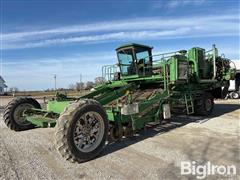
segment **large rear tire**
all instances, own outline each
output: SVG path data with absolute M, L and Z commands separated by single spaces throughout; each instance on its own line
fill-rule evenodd
M 8 103 L 9 104 L 5 107 L 3 115 L 3 119 L 6 125 L 12 130 L 19 131 L 31 129 L 35 127 L 36 126 L 30 123 L 31 122 L 26 121 L 26 119 L 23 115 L 24 111 L 30 108 L 34 108 L 41 109 L 41 107 L 39 103 L 34 99 L 32 98 L 25 97 L 23 98 L 18 98 L 14 99 Z
M 55 144 L 57 149 L 64 159 L 68 160 L 72 162 L 84 162 L 92 159 L 96 157 L 103 150 L 105 146 L 108 133 L 108 124 L 106 112 L 103 108 L 97 101 L 88 99 L 86 100 L 80 100 L 69 105 L 60 116 L 55 127 Z
M 212 94 L 208 92 L 205 92 L 201 97 L 201 99 L 197 99 L 195 103 L 195 114 L 197 115 L 206 116 L 211 114 L 213 110 L 214 106 L 214 98 Z

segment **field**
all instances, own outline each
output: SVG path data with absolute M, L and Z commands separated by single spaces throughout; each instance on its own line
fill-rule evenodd
M 207 179 L 239 179 L 240 158 L 239 135 L 239 118 L 240 112 L 239 105 L 239 101 L 234 100 L 216 101 L 215 109 L 213 115 L 207 118 L 191 116 L 182 116 L 174 117 L 171 122 L 163 125 L 152 128 L 146 131 L 142 131 L 138 136 L 128 139 L 124 139 L 118 143 L 108 145 L 101 155 L 94 160 L 81 164 L 71 163 L 63 160 L 55 149 L 53 144 L 54 138 L 54 129 L 41 129 L 41 128 L 20 132 L 15 132 L 8 129 L 5 125 L 0 116 L 0 179 L 98 179 L 192 179 L 197 177 L 193 175 L 183 176 L 180 173 L 180 165 L 181 161 L 195 161 L 200 164 L 204 164 L 208 161 L 216 165 L 235 165 L 237 168 L 237 175 L 229 177 L 210 175 Z M 9 99 L 5 98 L 1 103 L 6 104 Z
M 19 97 L 23 96 L 26 97 L 26 96 L 35 98 L 36 99 L 42 104 L 44 102 L 44 98 L 45 100 L 50 99 L 54 97 L 56 93 L 55 91 L 45 91 L 47 92 L 41 91 L 28 91 L 24 92 L 18 92 L 14 93 L 14 97 Z M 77 97 L 85 94 L 90 91 L 88 90 L 75 91 L 71 90 L 68 90 L 64 91 L 57 91 L 60 93 L 69 95 L 67 96 L 69 97 Z M 0 96 L 0 107 L 2 107 L 3 108 L 13 97 L 12 93 L 11 95 L 5 96 Z

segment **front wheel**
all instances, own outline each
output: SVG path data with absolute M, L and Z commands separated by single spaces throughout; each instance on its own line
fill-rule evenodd
M 32 108 L 41 109 L 41 107 L 40 105 L 35 99 L 26 97 L 21 97 L 23 98 L 18 98 L 14 99 L 8 103 L 9 104 L 5 107 L 3 115 L 3 119 L 6 125 L 12 130 L 19 131 L 31 129 L 35 127 L 36 126 L 27 121 L 25 115 L 24 117 L 24 112 L 28 109 Z
M 69 105 L 61 115 L 57 121 L 55 129 L 55 141 L 56 147 L 62 157 L 73 162 L 77 161 L 81 163 L 92 159 L 96 157 L 103 150 L 105 146 L 108 133 L 108 125 L 107 116 L 105 111 L 99 103 L 93 100 L 86 99 L 88 100 L 82 100 L 73 103 Z

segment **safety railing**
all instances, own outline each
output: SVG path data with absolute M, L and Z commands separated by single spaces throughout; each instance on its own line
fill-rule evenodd
M 120 72 L 118 65 L 114 64 L 116 65 L 106 65 L 102 67 L 102 76 L 105 80 L 109 81 L 114 79 L 114 75 L 118 72 Z
M 149 56 L 153 58 L 153 59 L 152 63 L 153 61 L 153 65 L 156 64 L 158 64 L 160 62 L 164 62 L 166 61 L 170 58 L 175 55 L 182 54 L 186 54 L 186 51 L 185 50 L 182 50 L 178 51 L 165 53 L 157 54 L 151 56 Z M 154 59 L 154 58 L 158 57 L 158 59 Z
M 218 55 L 218 51 L 214 43 L 212 46 L 212 49 L 205 51 L 205 59 L 213 58 L 212 59 L 213 71 L 213 75 L 211 79 L 203 80 L 205 81 L 210 80 L 214 80 L 216 77 L 216 59 Z
M 170 58 L 175 55 L 180 54 L 186 53 L 187 52 L 181 50 L 179 51 L 165 53 L 157 54 L 150 56 L 148 56 L 144 58 L 142 58 L 144 61 L 144 63 L 146 59 L 152 57 L 153 61 L 152 59 L 153 66 L 149 67 L 143 67 L 143 74 L 145 74 L 149 69 L 154 67 L 156 65 L 160 64 L 160 62 L 165 62 Z M 105 80 L 109 81 L 114 79 L 114 78 L 115 73 L 120 72 L 120 70 L 119 65 L 115 64 L 116 65 L 106 65 L 102 67 L 102 76 Z M 164 79 L 167 83 L 168 82 L 168 78 L 167 71 L 164 66 Z M 131 66 L 127 64 L 125 64 L 120 64 L 123 66 Z

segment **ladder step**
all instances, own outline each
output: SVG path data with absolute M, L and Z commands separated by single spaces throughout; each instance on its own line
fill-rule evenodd
M 192 96 L 191 94 L 185 94 L 185 104 L 186 106 L 187 114 L 193 114 L 194 112 L 194 107 L 193 103 Z

